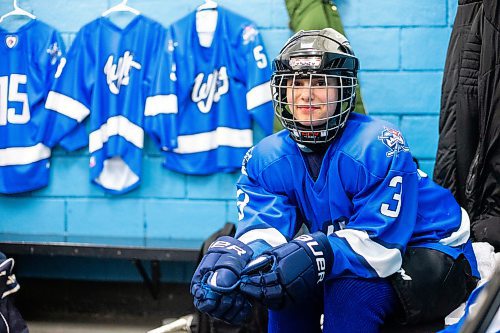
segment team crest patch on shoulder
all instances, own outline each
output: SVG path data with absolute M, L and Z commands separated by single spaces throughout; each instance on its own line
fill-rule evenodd
M 54 43 L 50 45 L 48 49 L 46 51 L 49 55 L 51 58 L 51 64 L 53 65 L 58 61 L 56 60 L 62 56 L 62 52 L 57 43 L 58 42 L 54 42 Z
M 8 35 L 7 37 L 6 35 L 5 42 L 6 46 L 11 49 L 15 47 L 17 45 L 18 41 L 18 37 L 15 35 Z
M 409 152 L 409 147 L 405 145 L 405 141 L 400 131 L 390 128 L 384 127 L 384 129 L 378 137 L 378 139 L 384 143 L 390 150 L 390 151 L 386 153 L 386 157 L 391 157 L 398 154 L 400 152 Z
M 246 26 L 243 30 L 242 36 L 243 40 L 243 44 L 248 44 L 249 42 L 253 42 L 258 34 L 258 32 L 256 28 L 252 25 L 248 25 L 250 26 Z

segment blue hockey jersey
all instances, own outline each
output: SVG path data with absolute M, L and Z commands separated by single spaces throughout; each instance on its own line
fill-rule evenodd
M 267 135 L 272 134 L 273 114 L 269 81 L 271 73 L 269 63 L 261 36 L 252 22 L 218 5 L 217 23 L 211 46 L 201 46 L 196 28 L 196 12 L 191 13 L 170 26 L 173 75 L 176 79 L 175 92 L 176 100 L 172 100 L 172 108 L 178 107 L 176 123 L 178 134 L 176 148 L 167 150 L 164 166 L 179 172 L 190 174 L 205 174 L 234 171 L 240 167 L 242 157 L 253 143 L 252 120 L 256 121 Z
M 301 150 L 285 130 L 266 138 L 247 153 L 242 166 L 242 174 L 237 185 L 239 224 L 236 237 L 254 249 L 257 255 L 267 248 L 276 246 L 291 240 L 304 223 L 311 232 L 322 231 L 326 233 L 334 253 L 334 263 L 329 277 L 350 276 L 370 278 L 375 277 L 387 277 L 400 269 L 403 255 L 407 246 L 424 247 L 435 249 L 456 257 L 463 252 L 471 263 L 473 272 L 479 277 L 469 237 L 470 233 L 470 223 L 466 212 L 460 208 L 449 191 L 433 183 L 424 172 L 417 169 L 401 132 L 392 125 L 363 115 L 351 114 L 342 135 L 331 144 L 326 152 L 316 182 L 309 174 Z
M 145 119 L 149 117 L 168 118 L 172 113 L 166 109 L 170 97 L 162 93 L 168 89 L 169 79 L 165 80 L 161 75 L 169 76 L 169 70 L 162 64 L 168 64 L 166 50 L 166 31 L 159 23 L 139 14 L 124 28 L 117 27 L 108 17 L 101 17 L 85 25 L 78 33 L 68 53 L 66 65 L 49 94 L 46 105 L 54 113 L 54 136 L 57 137 L 65 134 L 90 115 L 89 126 L 90 177 L 92 181 L 111 193 L 117 194 L 126 192 L 138 186 L 140 182 Z M 176 134 L 167 128 L 168 120 L 163 120 L 163 136 Z M 167 148 L 171 141 L 165 140 Z
M 52 83 L 65 53 L 64 46 L 59 33 L 52 27 L 38 20 L 31 20 L 14 32 L 8 32 L 0 28 L 0 193 L 15 193 L 33 190 L 46 186 L 49 180 L 49 159 L 51 155 L 51 149 L 58 141 L 52 140 L 50 134 L 51 126 L 47 111 L 44 107 L 46 97 Z

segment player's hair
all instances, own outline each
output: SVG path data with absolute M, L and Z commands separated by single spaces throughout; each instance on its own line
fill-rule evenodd
M 300 31 L 289 39 L 278 56 L 273 62 L 273 74 L 271 80 L 272 97 L 275 114 L 285 128 L 289 131 L 292 138 L 298 143 L 307 144 L 325 143 L 333 139 L 345 124 L 350 113 L 354 110 L 356 97 L 355 90 L 357 83 L 357 72 L 360 64 L 353 52 L 347 39 L 334 29 L 327 28 L 322 30 Z M 314 126 L 311 118 L 310 125 L 304 125 L 304 121 L 300 122 L 294 117 L 294 101 L 287 98 L 287 89 L 291 89 L 292 95 L 298 79 L 309 79 L 309 93 L 312 93 L 311 82 L 321 80 L 322 86 L 327 92 L 327 103 L 309 103 L 309 107 L 325 106 L 329 109 L 333 109 L 336 111 L 322 119 L 314 118 L 315 124 Z M 329 88 L 337 89 L 338 97 L 330 102 L 328 94 Z

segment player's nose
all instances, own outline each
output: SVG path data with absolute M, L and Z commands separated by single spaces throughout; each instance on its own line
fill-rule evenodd
M 311 91 L 313 90 L 308 87 L 300 87 L 296 88 L 296 95 L 298 100 L 304 102 L 309 102 L 313 100 L 314 96 L 313 92 Z

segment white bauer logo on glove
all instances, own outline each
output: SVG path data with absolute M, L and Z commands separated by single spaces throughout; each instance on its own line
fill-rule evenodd
M 325 273 L 326 267 L 326 263 L 323 251 L 318 251 L 314 249 L 314 246 L 320 247 L 319 246 L 318 242 L 311 236 L 306 234 L 300 236 L 295 239 L 296 240 L 304 242 L 311 251 L 312 253 L 316 258 L 316 262 L 318 273 L 318 279 L 317 284 L 318 284 L 324 280 L 326 272 Z
M 240 256 L 247 253 L 247 251 L 236 245 L 226 241 L 218 240 L 211 244 L 209 248 L 225 248 L 228 250 L 232 250 L 234 251 Z

